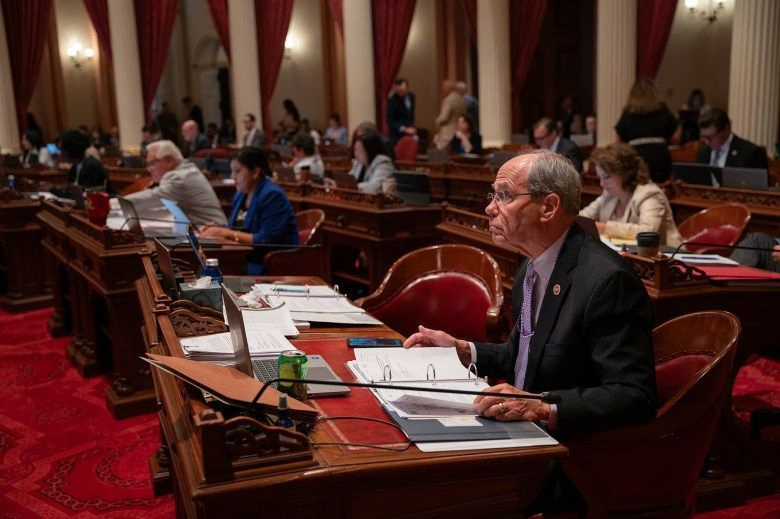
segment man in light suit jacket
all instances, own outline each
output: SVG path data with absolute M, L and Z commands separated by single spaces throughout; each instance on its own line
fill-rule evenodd
M 533 127 L 534 142 L 541 148 L 548 149 L 569 159 L 572 163 L 577 171 L 581 173 L 583 170 L 583 158 L 578 146 L 570 140 L 560 135 L 557 125 L 551 118 L 546 117 L 539 120 Z
M 227 220 L 216 195 L 206 176 L 191 162 L 184 159 L 179 149 L 172 141 L 163 140 L 150 143 L 147 147 L 147 169 L 151 172 L 152 181 L 159 185 L 124 197 L 133 202 L 137 211 L 141 217 L 158 218 L 159 210 L 164 207 L 161 202 L 162 197 L 176 202 L 194 225 L 227 225 Z
M 723 109 L 714 108 L 701 115 L 698 122 L 700 130 L 700 137 L 705 144 L 699 148 L 695 162 L 720 167 L 735 167 L 768 169 L 768 162 L 765 149 L 758 146 L 733 134 L 731 130 L 730 119 Z
M 434 139 L 434 143 L 438 149 L 446 149 L 450 144 L 456 130 L 458 117 L 462 115 L 466 112 L 466 106 L 464 98 L 455 88 L 455 83 L 450 80 L 444 80 L 442 84 L 441 90 L 444 97 L 440 111 L 436 119 L 437 133 Z
M 653 316 L 649 298 L 642 283 L 624 259 L 600 242 L 586 234 L 574 221 L 579 209 L 580 191 L 579 175 L 567 160 L 546 150 L 538 150 L 512 159 L 502 166 L 493 185 L 492 201 L 486 209 L 494 242 L 516 246 L 526 257 L 516 276 L 513 291 L 513 313 L 518 319 L 507 342 L 500 344 L 474 344 L 454 338 L 444 332 L 422 328 L 406 340 L 404 346 L 431 346 L 454 347 L 464 367 L 475 361 L 479 375 L 508 380 L 488 391 L 517 394 L 553 391 L 562 398 L 558 404 L 498 397 L 476 397 L 477 410 L 481 415 L 499 420 L 547 421 L 553 434 L 563 437 L 645 421 L 654 416 L 657 404 L 652 336 Z
M 265 133 L 257 127 L 255 115 L 251 113 L 246 113 L 243 119 L 243 122 L 246 132 L 243 138 L 243 146 L 260 146 L 265 143 Z

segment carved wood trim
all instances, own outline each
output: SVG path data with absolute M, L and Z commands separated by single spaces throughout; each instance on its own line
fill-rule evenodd
M 229 329 L 227 325 L 219 319 L 203 315 L 199 315 L 189 310 L 182 308 L 171 311 L 168 317 L 178 338 L 206 335 L 225 332 Z

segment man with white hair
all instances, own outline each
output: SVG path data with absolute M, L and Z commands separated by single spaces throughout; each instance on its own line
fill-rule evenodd
M 211 144 L 208 138 L 201 132 L 197 122 L 193 120 L 187 120 L 182 125 L 181 131 L 185 142 L 184 147 L 184 157 L 194 157 L 197 151 L 210 148 Z
M 150 143 L 147 147 L 147 170 L 151 173 L 152 181 L 159 185 L 124 197 L 134 203 L 139 214 L 162 207 L 161 198 L 175 201 L 194 225 L 208 224 L 226 226 L 227 220 L 214 190 L 206 177 L 193 163 L 183 158 L 179 149 L 172 141 L 163 140 Z

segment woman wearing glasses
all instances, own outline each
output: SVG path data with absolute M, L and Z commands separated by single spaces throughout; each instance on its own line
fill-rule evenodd
M 661 245 L 679 246 L 683 240 L 674 222 L 669 202 L 662 190 L 650 180 L 646 164 L 632 147 L 623 143 L 616 143 L 603 147 L 594 149 L 589 159 L 595 167 L 603 192 L 596 200 L 580 211 L 580 215 L 596 220 L 599 233 L 608 237 L 633 240 L 637 233 L 651 231 L 659 233 Z

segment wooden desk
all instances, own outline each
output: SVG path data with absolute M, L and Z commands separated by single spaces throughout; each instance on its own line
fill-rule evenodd
M 324 445 L 312 449 L 310 458 L 273 465 L 263 464 L 266 459 L 249 445 L 240 452 L 225 442 L 208 441 L 235 436 L 237 426 L 203 403 L 200 398 L 180 381 L 165 373 L 155 371 L 154 378 L 161 405 L 159 415 L 166 442 L 178 516 L 185 517 L 267 516 L 272 517 L 347 517 L 476 515 L 488 510 L 497 515 L 518 515 L 536 494 L 550 458 L 566 456 L 567 450 L 563 446 L 426 454 L 413 447 L 402 452 Z M 144 310 L 145 334 L 152 352 L 182 356 L 176 329 L 169 318 L 173 314 L 155 296 L 156 287 L 145 278 L 136 283 Z M 307 345 L 347 337 L 355 333 L 384 336 L 393 335 L 386 327 L 359 330 L 342 329 L 309 330 L 301 335 Z M 310 435 L 311 441 L 319 443 L 344 441 L 326 421 L 317 425 Z M 361 398 L 354 392 L 346 398 L 362 404 L 354 414 L 379 413 L 378 402 Z M 346 425 L 339 430 L 349 433 L 364 424 Z
M 67 183 L 69 169 L 64 169 L 52 168 L 44 166 L 35 166 L 31 167 L 15 166 L 11 167 L 5 166 L 0 166 L 0 172 L 4 178 L 10 175 L 14 175 L 17 183 L 17 188 L 26 191 L 37 191 L 37 185 L 43 182 L 54 185 Z M 23 181 L 28 180 L 30 183 Z
M 0 305 L 7 311 L 23 311 L 52 305 L 51 287 L 48 278 L 44 275 L 46 271 L 44 251 L 41 242 L 43 233 L 35 215 L 40 209 L 40 200 L 23 199 L 19 191 L 0 191 L 0 268 L 5 280 L 5 288 L 0 299 Z

